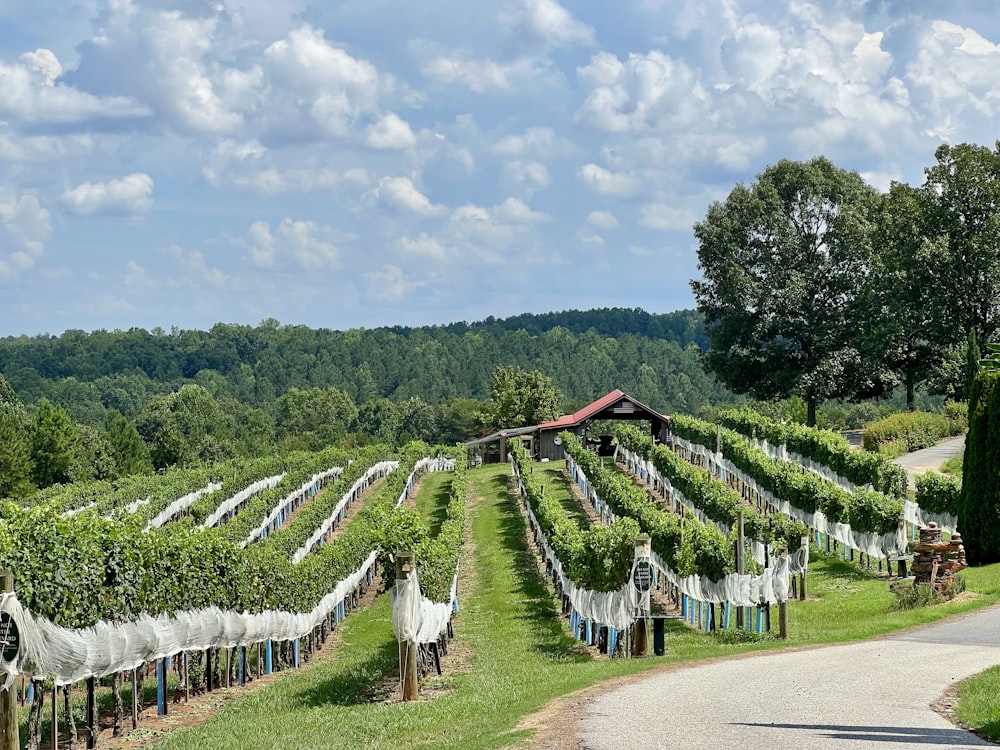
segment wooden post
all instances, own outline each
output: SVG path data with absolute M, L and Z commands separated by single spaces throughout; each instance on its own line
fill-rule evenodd
M 638 618 L 635 622 L 632 654 L 636 657 L 648 656 L 649 648 L 646 619 L 648 604 L 642 607 Z M 640 534 L 634 540 L 634 553 L 636 563 L 642 562 L 648 567 L 649 561 L 651 539 L 648 535 Z M 632 584 L 637 590 L 643 601 L 648 603 L 648 587 L 644 589 L 639 587 L 639 581 L 633 579 Z
M 806 571 L 804 568 L 800 574 L 799 600 L 804 601 L 806 600 Z M 810 542 L 810 537 L 807 535 L 800 538 L 800 545 L 808 549 Z
M 86 681 L 86 714 L 87 736 L 86 744 L 87 750 L 95 750 L 97 746 L 97 741 L 99 730 L 96 701 L 96 677 L 89 677 Z
M 136 729 L 138 722 L 138 710 L 140 697 L 139 692 L 138 668 L 132 670 L 132 729 Z
M 19 750 L 19 731 L 17 711 L 17 698 L 12 685 L 9 689 L 0 690 L 0 750 Z M 13 573 L 6 570 L 0 573 L 2 579 L 3 589 L 5 593 L 13 592 Z M 3 633 L 5 639 L 11 634 Z
M 779 602 L 779 639 L 786 640 L 788 636 L 787 629 L 787 596 L 786 600 Z M 782 558 L 787 557 L 787 550 L 781 552 Z
M 58 687 L 53 684 L 52 693 L 51 720 L 51 742 L 50 744 L 51 750 L 58 750 Z
M 419 697 L 417 675 L 417 647 L 415 643 L 407 642 L 399 642 L 400 679 L 402 688 L 402 699 L 406 701 L 415 700 Z M 415 556 L 411 551 L 406 550 L 396 553 L 396 580 L 400 581 L 408 579 L 415 566 Z

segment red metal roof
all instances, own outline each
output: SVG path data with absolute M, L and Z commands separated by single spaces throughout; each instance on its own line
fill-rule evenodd
M 609 407 L 626 395 L 623 391 L 616 389 L 615 390 L 570 415 L 565 415 L 556 420 L 538 425 L 538 429 L 543 430 L 561 427 L 569 427 L 574 426 Z

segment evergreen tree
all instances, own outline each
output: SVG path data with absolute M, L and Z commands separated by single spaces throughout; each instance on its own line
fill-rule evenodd
M 32 479 L 39 488 L 44 488 L 56 483 L 68 483 L 73 481 L 76 465 L 79 437 L 75 426 L 67 413 L 63 408 L 43 399 L 38 405 L 33 421 L 31 432 Z
M 23 422 L 12 409 L 7 409 L 0 405 L 0 498 L 22 498 L 32 493 L 35 489 L 31 481 L 32 467 L 29 444 L 26 438 Z
M 113 410 L 109 413 L 107 425 L 107 434 L 111 453 L 118 473 L 123 476 L 152 473 L 153 469 L 149 448 L 144 442 L 133 424 L 119 412 Z
M 958 518 L 968 561 L 972 564 L 985 564 L 1000 560 L 1000 370 L 984 370 L 974 377 L 969 396 L 969 431 L 967 435 L 963 466 L 963 480 L 959 504 Z
M 975 328 L 969 331 L 966 352 L 965 387 L 965 396 L 968 397 L 971 392 L 973 382 L 980 369 L 980 361 L 981 355 L 978 343 Z

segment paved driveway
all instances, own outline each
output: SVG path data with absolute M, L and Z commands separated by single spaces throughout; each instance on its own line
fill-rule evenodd
M 930 707 L 951 684 L 1000 663 L 1000 606 L 985 612 L 886 639 L 728 660 L 657 675 L 615 689 L 591 701 L 582 721 L 581 746 L 590 750 L 714 750 L 736 748 L 779 750 L 830 748 L 848 750 L 911 750 L 915 747 L 997 747 L 955 727 Z

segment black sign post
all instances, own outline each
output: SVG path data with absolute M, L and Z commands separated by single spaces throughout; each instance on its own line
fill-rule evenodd
M 651 588 L 652 584 L 652 566 L 648 560 L 640 560 L 635 563 L 632 579 L 636 590 L 642 593 L 648 592 Z

